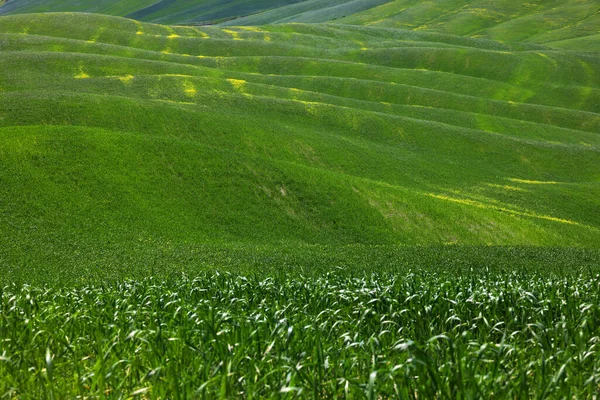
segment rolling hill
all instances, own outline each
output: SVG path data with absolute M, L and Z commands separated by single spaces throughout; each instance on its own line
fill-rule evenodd
M 329 22 L 443 33 L 509 42 L 523 42 L 543 44 L 569 50 L 598 51 L 600 36 L 600 3 L 596 0 L 536 0 L 526 3 L 510 2 L 502 0 L 444 0 L 428 1 L 406 0 L 262 0 L 258 1 L 240 0 L 231 1 L 209 0 L 186 0 L 182 1 L 164 0 L 130 0 L 124 1 L 104 0 L 98 1 L 12 0 L 0 7 L 0 15 L 42 12 L 88 12 L 127 17 L 143 21 L 167 24 L 202 24 L 220 22 L 224 25 L 249 26 L 295 22 L 306 23 L 318 23 Z
M 597 1 L 540 1 L 518 4 L 498 0 L 380 1 L 307 0 L 303 1 L 67 1 L 13 0 L 1 7 L 0 25 L 0 371 L 0 396 L 8 398 L 496 398 L 593 398 L 600 390 L 600 359 L 594 356 L 600 331 L 600 56 L 598 52 Z M 194 26 L 218 18 L 223 26 Z M 139 20 L 192 24 L 179 27 Z M 37 13 L 32 11 L 91 11 Z
M 290 4 L 284 4 L 276 8 L 271 9 L 223 22 L 223 25 L 258 25 L 280 23 L 298 22 L 307 23 L 317 23 L 326 22 L 341 18 L 373 8 L 390 2 L 390 0 L 307 0 Z
M 433 1 L 396 0 L 344 18 L 339 21 L 344 23 L 429 31 L 474 37 L 479 37 L 508 42 L 519 42 L 540 43 L 564 48 L 569 50 L 598 51 L 598 35 L 600 31 L 600 2 L 593 0 L 582 0 L 518 2 L 480 0 L 480 1 L 463 0 Z
M 558 50 L 532 43 L 511 44 L 432 32 L 334 24 L 289 24 L 258 27 L 171 27 L 94 14 L 46 13 L 2 17 L 0 25 L 0 130 L 2 137 L 0 178 L 1 262 L 6 265 L 95 264 L 102 261 L 154 257 L 157 253 L 194 259 L 198 244 L 289 245 L 486 245 L 599 246 L 600 240 L 600 58 L 596 54 Z
M 359 1 L 335 0 L 307 0 L 224 22 L 223 25 L 256 25 L 293 22 L 313 23 L 318 22 L 329 22 L 443 33 L 509 42 L 541 43 L 570 50 L 597 51 L 600 31 L 600 3 L 594 0 L 548 1 L 536 1 L 524 3 L 495 0 L 457 0 L 435 1 L 399 0 L 388 1 L 384 0 Z
M 547 44 L 572 50 L 596 51 L 600 24 L 600 4 L 595 0 L 559 0 L 549 1 L 537 0 L 526 3 L 518 3 L 499 0 L 460 0 L 428 1 L 406 0 L 237 0 L 233 1 L 197 0 L 174 1 L 170 0 L 130 0 L 116 2 L 112 0 L 90 1 L 12 0 L 0 7 L 0 15 L 43 12 L 89 12 L 126 17 L 144 21 L 168 24 L 198 24 L 224 21 L 223 25 L 258 25 L 293 22 L 312 23 L 328 22 L 429 31 L 512 42 L 519 41 Z
M 60 0 L 11 0 L 0 8 L 0 15 L 43 12 L 88 12 L 127 17 L 141 20 L 168 24 L 179 23 L 210 22 L 242 16 L 300 1 L 301 0 L 231 0 L 227 1 L 213 0 L 185 0 L 181 1 L 167 0 L 127 0 L 123 1 L 107 0 L 94 1 L 90 0 L 76 1 L 70 0 L 66 1 Z

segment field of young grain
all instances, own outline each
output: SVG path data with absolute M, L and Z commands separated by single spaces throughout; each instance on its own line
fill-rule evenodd
M 154 398 L 399 398 L 592 398 L 600 389 L 600 364 L 597 355 L 600 333 L 600 276 L 597 269 L 564 271 L 548 267 L 524 271 L 488 268 L 454 271 L 432 268 L 368 273 L 344 272 L 267 277 L 261 274 L 241 275 L 217 272 L 163 279 L 152 277 L 115 283 L 55 288 L 40 286 L 4 286 L 0 299 L 0 393 L 10 398 L 125 397 Z

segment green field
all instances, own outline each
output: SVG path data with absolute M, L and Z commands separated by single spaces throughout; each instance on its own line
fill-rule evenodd
M 575 0 L 516 2 L 496 0 L 489 1 L 449 0 L 435 1 L 395 0 L 382 5 L 348 17 L 339 21 L 344 23 L 439 32 L 513 42 L 541 43 L 573 50 L 599 50 L 589 42 L 590 47 L 582 48 L 576 38 L 589 38 L 597 42 L 600 23 L 600 3 L 595 0 Z
M 58 398 L 93 395 L 120 398 L 382 398 L 594 398 L 600 386 L 600 362 L 596 356 L 600 321 L 599 274 L 588 271 L 568 272 L 550 268 L 504 271 L 497 269 L 464 269 L 453 268 L 383 269 L 363 275 L 336 271 L 273 276 L 202 273 L 162 279 L 151 277 L 125 281 L 112 285 L 90 285 L 57 289 L 36 286 L 10 287 L 3 289 L 0 330 L 3 340 L 0 362 L 0 388 L 7 397 Z
M 0 8 L 0 15 L 45 12 L 89 12 L 128 17 L 143 21 L 167 24 L 202 24 L 222 22 L 226 25 L 245 25 L 254 26 L 267 24 L 296 22 L 311 23 L 334 22 L 338 23 L 439 32 L 464 36 L 481 37 L 510 42 L 521 41 L 536 43 L 546 43 L 552 46 L 596 52 L 600 22 L 600 3 L 596 0 L 534 0 L 526 3 L 501 0 L 442 0 L 430 1 L 408 0 L 179 0 L 127 0 L 123 1 L 107 0 L 10 0 Z
M 0 396 L 11 398 L 130 397 L 147 398 L 284 397 L 321 398 L 592 398 L 600 389 L 600 365 L 595 356 L 600 327 L 600 63 L 597 1 L 536 2 L 523 6 L 501 1 L 359 1 L 245 2 L 203 2 L 202 15 L 189 12 L 187 1 L 146 9 L 153 2 L 62 2 L 13 0 L 1 8 L 0 33 Z M 168 23 L 222 20 L 248 15 L 225 24 L 261 26 L 183 26 L 150 24 L 118 15 Z
M 161 23 L 209 23 L 244 16 L 290 4 L 295 3 L 301 0 L 177 0 L 126 0 L 122 1 L 108 0 L 11 0 L 0 8 L 0 14 L 15 14 L 45 12 L 89 12 L 119 16 L 124 16 L 136 19 Z

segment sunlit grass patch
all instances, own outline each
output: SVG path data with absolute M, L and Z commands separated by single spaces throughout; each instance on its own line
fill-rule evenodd
M 508 208 L 494 204 L 486 204 L 475 200 L 464 198 L 454 197 L 441 194 L 427 193 L 426 195 L 434 198 L 479 208 L 502 212 L 504 212 L 518 216 L 536 218 L 571 225 L 581 225 L 577 222 L 547 215 L 542 215 L 529 211 L 525 211 Z M 598 230 L 590 226 L 592 230 L 596 231 Z
M 235 79 L 229 78 L 231 79 L 227 79 L 228 82 L 238 91 L 244 92 L 244 88 L 247 82 L 245 80 Z
M 552 181 L 542 181 L 532 180 L 513 178 L 508 178 L 508 180 L 512 182 L 525 184 L 534 185 L 556 185 L 560 184 L 560 182 Z
M 243 40 L 242 38 L 237 31 L 229 29 L 223 29 L 223 33 L 224 32 L 230 35 L 233 39 L 234 40 Z
M 183 85 L 185 94 L 189 97 L 194 97 L 198 92 L 198 91 L 193 83 L 189 81 L 184 81 Z
M 499 189 L 508 191 L 525 192 L 528 190 L 520 187 L 519 187 L 508 185 L 501 185 L 497 184 L 487 183 L 486 186 Z
M 135 77 L 131 74 L 126 74 L 128 75 L 116 76 L 107 76 L 107 78 L 114 79 L 116 79 L 120 81 L 124 84 L 130 84 L 133 80 Z
M 90 78 L 90 75 L 89 75 L 84 71 L 83 66 L 80 66 L 77 74 L 75 75 L 74 76 L 75 79 L 86 79 Z

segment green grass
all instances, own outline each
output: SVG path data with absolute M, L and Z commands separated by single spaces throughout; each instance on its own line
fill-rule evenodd
M 308 23 L 316 23 L 325 22 L 341 18 L 370 9 L 389 2 L 388 0 L 308 0 L 281 6 L 224 22 L 222 25 L 259 25 L 279 23 L 299 22 Z
M 600 323 L 597 271 L 552 269 L 547 266 L 518 271 L 511 268 L 473 269 L 461 268 L 458 262 L 448 269 L 422 267 L 418 269 L 363 271 L 320 273 L 292 271 L 286 276 L 256 272 L 248 276 L 225 273 L 201 273 L 190 276 L 155 277 L 55 289 L 41 286 L 5 286 L 0 293 L 0 333 L 4 339 L 0 344 L 0 393 L 19 398 L 109 397 L 184 398 L 282 397 L 287 398 L 490 398 L 592 398 L 600 388 L 600 366 L 595 355 Z
M 130 0 L 117 2 L 109 0 L 91 1 L 93 0 L 76 1 L 68 1 L 46 0 L 42 1 L 38 0 L 19 0 L 15 1 L 3 2 L 4 6 L 0 9 L 0 13 L 4 14 L 11 13 L 53 12 L 93 12 L 112 15 L 119 15 L 123 16 L 155 3 L 153 0 Z
M 597 246 L 600 241 L 598 208 L 600 167 L 599 58 L 592 55 L 440 35 L 333 25 L 278 25 L 262 28 L 194 28 L 151 25 L 113 17 L 63 14 L 33 14 L 2 19 L 1 93 L 3 215 L 13 221 L 0 233 L 11 246 L 2 246 L 5 260 L 21 260 L 25 242 L 35 250 L 30 254 L 40 263 L 51 254 L 63 256 L 62 243 L 90 241 L 101 248 L 114 240 L 125 243 L 147 237 L 171 243 L 204 242 L 354 244 L 463 244 Z
M 219 0 L 207 0 L 199 2 L 196 0 L 188 0 L 178 1 L 164 0 L 146 8 L 137 11 L 126 16 L 131 18 L 162 23 L 208 23 L 231 19 L 236 17 L 243 16 L 297 2 L 302 0 L 237 0 L 224 2 Z
M 597 38 L 592 39 L 598 32 L 597 28 L 600 23 L 600 4 L 593 0 L 543 1 L 521 2 L 470 0 L 419 1 L 415 0 L 394 0 L 380 6 L 371 8 L 361 13 L 353 13 L 339 22 L 345 23 L 440 32 L 512 42 L 518 41 L 547 44 L 553 46 L 555 42 L 577 38 L 589 38 L 597 42 Z M 569 50 L 598 51 L 598 47 L 591 48 L 574 41 Z
M 404 15 L 364 27 L 373 17 L 402 3 L 397 1 L 356 14 L 354 25 L 294 23 L 250 27 L 166 26 L 95 14 L 26 14 L 0 17 L 0 353 L 0 396 L 27 398 L 109 397 L 172 398 L 256 397 L 417 398 L 589 398 L 599 391 L 600 367 L 594 356 L 598 334 L 598 278 L 600 259 L 600 58 L 584 25 L 575 34 L 549 33 L 537 40 L 544 28 L 526 21 L 520 32 L 486 24 L 485 32 L 457 32 L 450 11 L 461 2 L 436 2 L 449 14 L 439 28 L 401 29 Z M 302 18 L 322 17 L 316 1 L 255 15 L 291 17 L 304 6 Z M 350 4 L 329 2 L 328 15 L 343 13 Z M 554 12 L 546 3 L 537 14 Z M 586 1 L 563 12 L 590 6 Z M 430 8 L 422 17 L 437 18 Z
M 225 1 L 213 0 L 164 0 L 160 1 L 138 0 L 117 1 L 111 0 L 92 1 L 22 0 L 12 0 L 0 7 L 0 15 L 43 12 L 89 12 L 128 17 L 144 21 L 168 24 L 200 24 L 220 22 L 224 25 L 249 26 L 295 22 L 308 23 L 332 22 L 442 33 L 511 42 L 538 43 L 571 50 L 598 52 L 598 27 L 600 23 L 600 6 L 596 0 L 534 0 L 526 3 L 501 0 L 444 0 L 428 1 L 406 0 L 246 0 Z
M 180 0 L 176 1 L 170 0 L 128 0 L 124 1 L 104 0 L 85 0 L 81 1 L 67 0 L 14 0 L 4 4 L 0 3 L 0 14 L 15 14 L 45 12 L 89 12 L 119 16 L 125 16 L 136 19 L 161 23 L 205 23 L 243 16 L 297 2 L 301 0 L 238 0 L 225 2 L 218 0 Z

